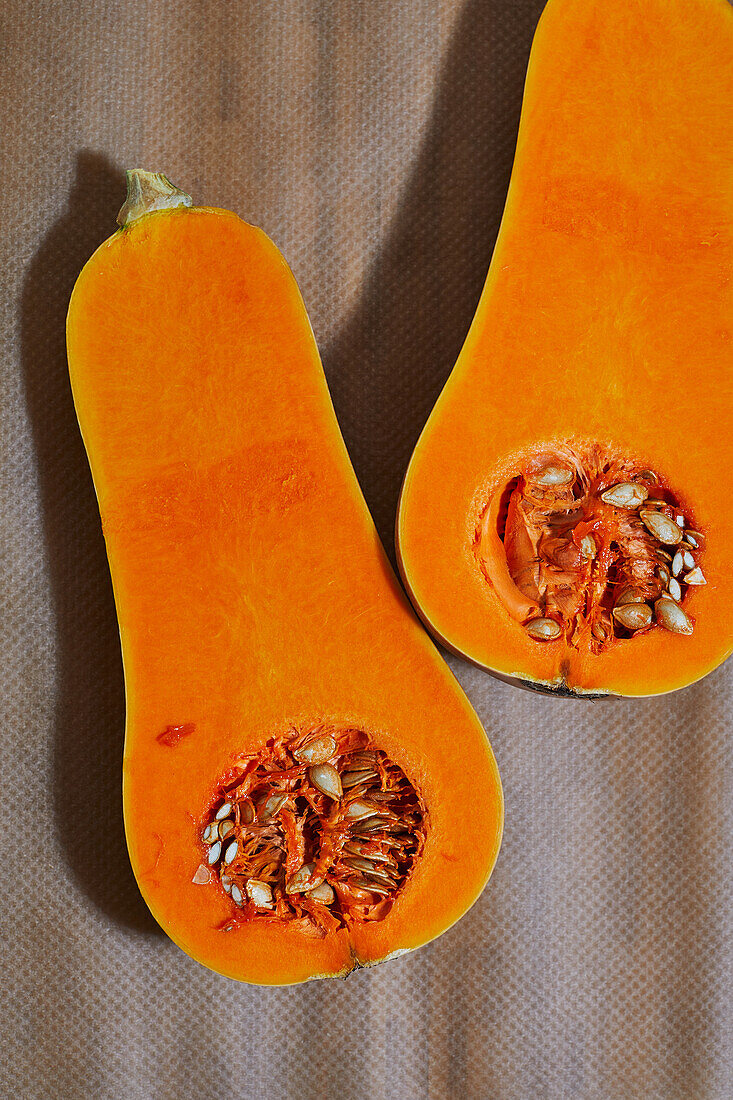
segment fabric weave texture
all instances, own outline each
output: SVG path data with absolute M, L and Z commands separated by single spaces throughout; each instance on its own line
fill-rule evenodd
M 124 698 L 116 620 L 94 493 L 70 398 L 63 326 L 70 292 L 84 261 L 111 231 L 124 195 L 123 168 L 137 166 L 164 172 L 200 203 L 231 208 L 272 236 L 296 272 L 321 348 L 337 414 L 367 500 L 389 552 L 399 487 L 414 443 L 460 349 L 481 290 L 509 181 L 526 61 L 543 0 L 282 0 L 278 3 L 10 0 L 4 9 L 3 119 L 0 453 L 0 629 L 4 901 L 0 913 L 5 969 L 0 1096 L 22 1100 L 220 1100 L 226 1098 L 377 1100 L 725 1100 L 733 1095 L 733 859 L 732 667 L 668 698 L 573 703 L 515 690 L 451 657 L 450 663 L 480 715 L 498 758 L 506 794 L 506 833 L 495 874 L 476 906 L 434 945 L 348 979 L 277 990 L 242 986 L 201 968 L 159 933 L 137 891 L 125 852 L 120 791 Z

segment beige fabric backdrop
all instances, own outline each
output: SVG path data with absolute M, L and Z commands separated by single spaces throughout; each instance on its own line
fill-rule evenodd
M 115 616 L 94 496 L 72 409 L 65 364 L 64 315 L 73 280 L 91 251 L 110 231 L 123 195 L 122 169 L 133 164 L 163 170 L 201 202 L 230 207 L 269 232 L 289 258 L 308 304 L 347 444 L 382 535 L 391 550 L 396 496 L 411 448 L 458 351 L 476 303 L 499 221 L 512 155 L 525 63 L 542 0 L 282 0 L 278 3 L 12 0 L 4 5 L 2 84 L 2 464 L 0 476 L 3 882 L 0 916 L 7 996 L 1 1018 L 0 1093 L 3 1097 L 150 1100 L 265 1098 L 580 1100 L 731 1098 L 733 1091 L 731 932 L 733 804 L 730 713 L 733 667 L 667 699 L 572 704 L 511 689 L 451 659 L 493 742 L 506 790 L 506 835 L 496 873 L 478 904 L 454 929 L 428 948 L 347 980 L 272 991 L 238 985 L 195 965 L 158 931 L 136 891 L 124 849 L 119 788 L 124 702 Z

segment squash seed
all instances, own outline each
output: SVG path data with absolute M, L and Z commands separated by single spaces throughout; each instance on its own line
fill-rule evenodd
M 644 509 L 639 514 L 642 521 L 652 535 L 665 545 L 678 545 L 682 539 L 682 534 L 677 524 L 662 512 Z
M 582 537 L 580 544 L 580 550 L 583 556 L 588 560 L 594 560 L 597 554 L 597 544 L 592 534 L 588 533 Z
M 525 474 L 525 478 L 537 485 L 557 487 L 568 485 L 574 480 L 574 472 L 569 468 L 559 466 L 549 465 L 535 474 Z
M 272 891 L 268 883 L 255 879 L 251 879 L 246 883 L 245 888 L 247 895 L 257 908 L 262 908 L 269 909 L 273 908 L 273 902 Z
M 322 875 L 313 882 L 310 881 L 316 866 L 312 863 L 306 863 L 299 868 L 285 885 L 285 890 L 287 894 L 306 892 L 320 885 L 323 881 Z
M 231 887 L 231 896 L 237 906 L 241 906 L 243 902 L 243 896 L 241 891 L 239 887 L 235 883 Z
M 361 820 L 378 813 L 378 808 L 374 805 L 356 798 L 355 800 L 348 804 L 346 811 L 346 816 L 353 820 Z
M 354 771 L 345 772 L 341 777 L 342 788 L 347 789 L 378 777 L 378 773 L 372 770 Z
M 324 881 L 317 886 L 307 892 L 308 898 L 315 900 L 323 904 L 328 905 L 332 904 L 335 899 L 334 891 L 328 883 Z
M 225 851 L 223 860 L 224 864 L 230 864 L 237 855 L 238 847 L 238 842 L 234 839 L 227 847 Z
M 311 765 L 317 765 L 325 763 L 336 751 L 336 741 L 331 735 L 322 735 L 308 741 L 292 753 L 299 762 Z
M 197 869 L 191 881 L 196 884 L 208 884 L 211 880 L 211 873 L 208 867 L 202 863 Z
M 676 577 L 681 573 L 684 566 L 684 556 L 682 551 L 678 550 L 675 554 L 672 562 L 671 571 L 673 576 Z
M 222 845 L 219 840 L 210 847 L 208 854 L 208 862 L 210 866 L 217 862 L 221 854 Z
M 220 821 L 225 818 L 228 817 L 232 809 L 232 805 L 231 802 L 225 802 L 218 810 L 215 816 L 215 821 Z
M 234 823 L 231 819 L 226 819 L 219 824 L 218 833 L 220 839 L 224 840 L 235 828 Z
M 314 766 L 309 769 L 309 777 L 314 786 L 323 794 L 334 800 L 340 799 L 343 793 L 341 779 L 337 770 L 331 764 L 325 763 Z
M 643 486 L 628 482 L 616 484 L 601 494 L 601 499 L 614 507 L 635 508 L 642 504 L 648 497 L 648 492 Z
M 698 541 L 688 530 L 685 534 L 685 537 L 682 544 L 687 544 L 694 548 L 698 548 Z
M 672 600 L 666 597 L 662 597 L 655 602 L 656 622 L 670 632 L 688 635 L 693 634 L 693 623 L 682 607 Z
M 370 872 L 374 870 L 374 863 L 365 858 L 356 856 L 343 859 L 344 864 L 352 869 L 364 872 Z
M 701 568 L 697 567 L 685 575 L 684 580 L 689 585 L 704 585 L 707 583 Z
M 657 575 L 659 579 L 662 583 L 664 587 L 667 587 L 671 578 L 670 571 L 664 565 L 660 565 L 657 569 Z
M 613 610 L 612 614 L 623 626 L 630 630 L 635 630 L 642 629 L 650 625 L 652 618 L 652 612 L 650 607 L 645 603 L 635 603 L 637 602 L 616 606 Z
M 374 882 L 371 878 L 357 878 L 351 880 L 351 885 L 364 890 L 385 895 L 391 893 L 391 888 L 381 883 Z
M 694 558 L 690 551 L 686 550 L 683 555 L 684 564 L 687 569 L 691 570 L 695 568 L 696 563 Z
M 548 618 L 536 618 L 525 623 L 525 631 L 534 639 L 540 641 L 549 641 L 556 640 L 562 632 L 560 626 L 555 620 Z
M 635 587 L 629 587 L 623 590 L 615 602 L 615 607 L 619 607 L 630 604 L 636 604 L 645 602 L 645 598 L 641 591 Z
M 276 815 L 283 806 L 288 797 L 286 792 L 276 792 L 264 798 L 258 808 L 258 815 L 263 821 L 267 821 Z
M 682 592 L 681 587 L 677 579 L 671 577 L 668 586 L 668 592 L 672 599 L 678 602 L 682 597 Z

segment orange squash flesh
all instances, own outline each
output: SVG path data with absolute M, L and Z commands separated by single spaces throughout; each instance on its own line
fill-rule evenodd
M 404 483 L 397 526 L 400 565 L 406 585 L 427 626 L 452 650 L 520 685 L 572 693 L 650 695 L 684 687 L 717 667 L 733 650 L 732 496 L 726 482 L 733 464 L 733 388 L 730 383 L 733 310 L 733 11 L 724 0 L 550 0 L 536 32 L 528 71 L 515 162 L 500 233 L 483 293 L 463 350 L 415 449 Z M 689 638 L 657 628 L 609 646 L 600 654 L 559 641 L 536 642 L 510 614 L 477 565 L 474 547 L 482 507 L 519 472 L 520 458 L 552 445 L 580 446 L 591 440 L 658 472 L 705 533 L 704 570 L 707 582 L 684 599 L 696 627 Z
M 124 764 L 124 811 L 130 857 L 143 897 L 165 932 L 197 961 L 235 979 L 264 984 L 289 984 L 319 976 L 340 975 L 425 943 L 452 925 L 478 897 L 493 868 L 502 834 L 503 806 L 498 770 L 487 738 L 463 693 L 412 615 L 379 543 L 340 436 L 310 325 L 295 281 L 278 250 L 263 233 L 223 210 L 196 208 L 149 213 L 105 242 L 82 270 L 71 300 L 67 332 L 72 389 L 98 496 L 118 611 L 125 674 L 127 718 Z M 422 797 L 429 818 L 424 851 L 385 920 L 311 939 L 285 924 L 251 922 L 222 932 L 235 907 L 221 889 L 191 882 L 202 857 L 199 827 L 219 777 L 239 753 L 253 752 L 290 724 L 319 722 L 358 725 L 402 768 Z

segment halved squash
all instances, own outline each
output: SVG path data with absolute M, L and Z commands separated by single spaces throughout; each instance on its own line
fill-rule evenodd
M 496 862 L 504 809 L 499 777 L 489 743 L 465 696 L 414 617 L 382 551 L 339 432 L 310 326 L 296 283 L 280 253 L 264 234 L 223 209 L 196 208 L 162 177 L 134 171 L 120 230 L 97 250 L 78 278 L 68 314 L 68 352 L 74 399 L 97 491 L 119 617 L 127 701 L 123 809 L 131 861 L 143 896 L 164 931 L 191 956 L 216 971 L 247 982 L 282 984 L 344 973 L 422 945 L 452 925 L 478 897 Z
M 463 350 L 416 446 L 404 483 L 396 529 L 400 564 L 406 585 L 427 626 L 451 649 L 514 683 L 560 694 L 652 695 L 686 686 L 718 666 L 733 650 L 732 497 L 723 484 L 733 462 L 733 388 L 731 382 L 733 302 L 733 9 L 723 0 L 550 0 L 536 32 L 529 65 L 515 163 L 499 236 L 484 290 Z

